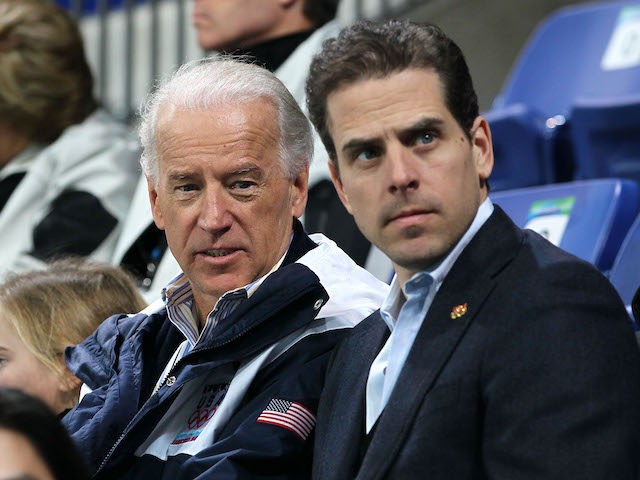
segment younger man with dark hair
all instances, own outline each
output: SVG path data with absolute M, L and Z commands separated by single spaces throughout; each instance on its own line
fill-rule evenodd
M 520 230 L 488 196 L 488 180 L 494 163 L 488 122 L 480 115 L 471 78 L 461 50 L 438 27 L 391 20 L 383 24 L 364 22 L 346 29 L 314 58 L 307 84 L 310 115 L 331 157 L 330 170 L 341 199 L 367 238 L 390 257 L 397 272 L 379 315 L 360 324 L 334 354 L 319 409 L 313 477 L 324 480 L 357 479 L 636 479 L 640 468 L 640 356 L 625 308 L 610 283 L 593 266 L 562 251 L 532 231 Z

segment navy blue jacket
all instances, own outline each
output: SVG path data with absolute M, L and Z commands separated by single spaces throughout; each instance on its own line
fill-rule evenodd
M 313 432 L 306 440 L 284 428 L 256 421 L 273 399 L 300 403 L 315 414 L 331 349 L 349 325 L 335 317 L 320 319 L 317 311 L 330 299 L 319 278 L 308 266 L 294 261 L 317 246 L 298 228 L 282 266 L 268 277 L 249 299 L 240 304 L 221 325 L 216 327 L 214 336 L 179 360 L 155 394 L 153 390 L 167 363 L 184 338 L 168 319 L 164 307 L 154 313 L 111 317 L 95 334 L 80 345 L 67 351 L 67 362 L 72 371 L 92 390 L 63 420 L 97 478 L 192 479 L 201 477 L 221 479 L 260 478 L 309 478 L 313 437 Z M 213 443 L 195 455 L 179 454 L 162 458 L 146 454 L 141 456 L 133 454 L 150 434 L 187 383 L 222 369 L 236 370 L 270 347 L 301 333 L 301 338 L 289 343 L 278 356 L 261 368 L 248 385 L 232 415 L 217 434 Z M 348 278 L 348 271 L 363 273 L 355 264 L 343 262 L 346 270 L 335 274 Z M 367 315 L 376 309 L 371 306 Z

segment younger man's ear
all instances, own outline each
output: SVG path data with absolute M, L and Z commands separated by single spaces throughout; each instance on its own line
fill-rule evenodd
M 486 119 L 479 115 L 474 121 L 471 131 L 471 141 L 473 152 L 473 156 L 476 168 L 481 179 L 487 181 L 492 171 L 494 163 L 494 159 L 490 128 Z

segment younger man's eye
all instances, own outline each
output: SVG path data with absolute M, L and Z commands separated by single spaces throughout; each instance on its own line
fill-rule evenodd
M 435 135 L 431 132 L 422 132 L 416 136 L 415 143 L 419 145 L 426 145 L 432 143 L 435 139 Z
M 369 161 L 374 159 L 378 157 L 378 152 L 372 149 L 367 149 L 369 150 L 365 150 L 361 151 L 355 155 L 355 160 L 364 161 Z

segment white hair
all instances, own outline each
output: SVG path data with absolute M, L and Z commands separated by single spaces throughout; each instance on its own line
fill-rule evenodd
M 287 88 L 268 70 L 247 62 L 244 58 L 221 55 L 213 56 L 184 64 L 174 73 L 162 81 L 156 90 L 148 96 L 141 110 L 141 122 L 138 130 L 143 150 L 140 161 L 143 172 L 153 183 L 157 185 L 159 170 L 156 132 L 160 113 L 164 105 L 169 105 L 178 110 L 213 110 L 217 107 L 260 98 L 267 98 L 273 103 L 277 114 L 280 136 L 279 146 L 281 163 L 285 172 L 291 179 L 296 178 L 301 171 L 310 164 L 313 154 L 313 138 L 310 123 Z

